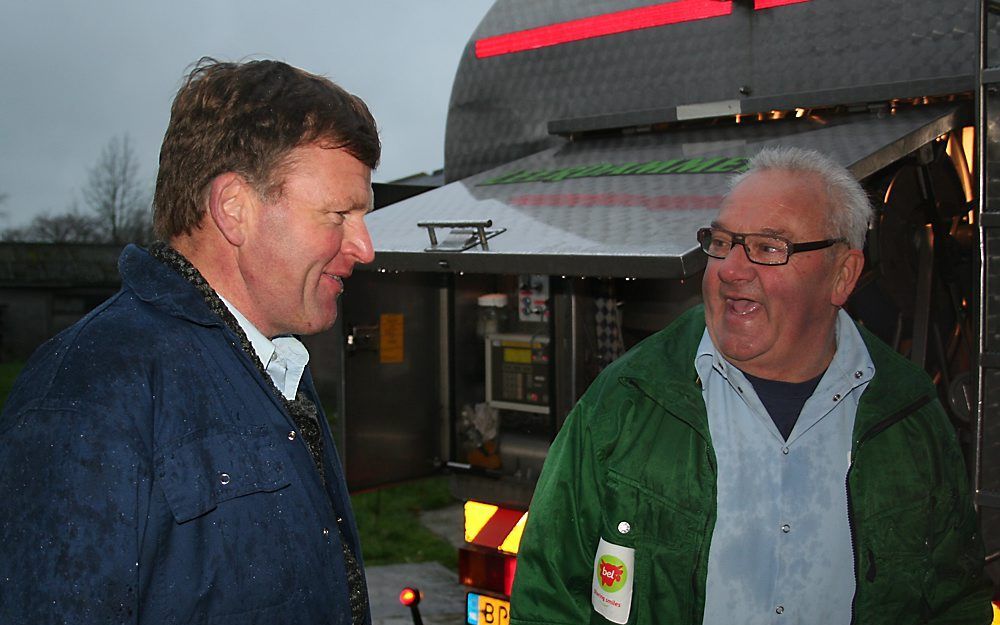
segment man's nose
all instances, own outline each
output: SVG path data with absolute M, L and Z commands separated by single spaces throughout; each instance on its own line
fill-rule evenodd
M 372 262 L 374 259 L 374 252 L 373 243 L 363 217 L 359 217 L 351 226 L 348 230 L 344 244 L 349 248 L 345 251 L 353 256 L 358 263 L 365 264 Z
M 732 248 L 724 259 L 718 259 L 720 264 L 718 271 L 720 279 L 724 281 L 736 281 L 752 279 L 755 273 L 754 264 L 749 259 L 745 246 L 741 244 L 734 244 Z

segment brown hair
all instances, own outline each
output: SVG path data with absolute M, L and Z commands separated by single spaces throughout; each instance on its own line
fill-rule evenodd
M 154 228 L 158 237 L 165 240 L 183 233 L 191 233 L 202 219 L 204 194 L 210 182 L 221 173 L 234 172 L 244 176 L 261 196 L 272 199 L 281 193 L 281 170 L 289 153 L 297 147 L 317 142 L 328 148 L 342 148 L 373 170 L 378 164 L 381 148 L 375 121 L 364 102 L 329 80 L 277 61 L 264 60 L 241 63 L 220 62 L 206 57 L 196 63 L 175 97 L 170 120 L 161 148 L 154 201 Z

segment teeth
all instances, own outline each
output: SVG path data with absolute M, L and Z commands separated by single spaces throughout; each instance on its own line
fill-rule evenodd
M 730 306 L 735 313 L 742 315 L 750 314 L 758 309 L 759 305 L 758 303 L 752 300 L 740 299 L 730 300 Z

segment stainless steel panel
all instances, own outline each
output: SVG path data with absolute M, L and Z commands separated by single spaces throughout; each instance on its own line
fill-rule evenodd
M 356 272 L 341 300 L 341 326 L 345 335 L 354 336 L 352 347 L 341 342 L 344 364 L 344 442 L 342 448 L 349 488 L 356 490 L 431 474 L 438 469 L 447 453 L 441 448 L 448 422 L 442 415 L 442 372 L 438 365 L 442 339 L 438 334 L 439 320 L 448 313 L 439 309 L 438 293 L 446 276 L 413 273 L 399 274 Z M 380 352 L 381 314 L 403 314 L 403 358 L 401 362 L 385 362 Z
M 973 90 L 976 67 L 976 3 L 965 0 L 815 0 L 756 11 L 751 2 L 731 2 L 731 15 L 643 29 L 478 60 L 474 55 L 475 40 L 545 25 L 663 3 L 659 0 L 600 2 L 592 0 L 498 1 L 473 34 L 462 56 L 451 97 L 445 155 L 446 180 L 457 180 L 555 145 L 557 140 L 547 135 L 549 121 L 614 117 L 646 112 L 644 123 L 675 120 L 677 107 L 736 100 L 744 111 L 860 103 Z M 997 30 L 996 18 L 988 28 Z
M 704 259 L 695 242 L 695 230 L 711 222 L 729 185 L 729 173 L 691 173 L 621 174 L 614 171 L 642 170 L 642 164 L 678 160 L 685 166 L 711 162 L 717 166 L 748 157 L 767 146 L 786 145 L 820 150 L 851 169 L 861 179 L 962 122 L 960 105 L 901 108 L 897 112 L 865 113 L 821 119 L 795 119 L 570 142 L 378 210 L 367 219 L 377 253 L 373 269 L 489 273 L 531 273 L 561 276 L 680 278 L 694 275 L 704 267 Z M 489 250 L 472 249 L 459 253 L 426 252 L 429 237 L 417 222 L 492 220 L 493 227 L 507 230 L 489 241 Z M 518 171 L 535 173 L 514 178 Z
M 995 42 L 998 33 L 989 24 L 996 24 L 997 16 L 987 9 L 992 3 L 982 0 L 978 4 L 980 24 L 978 58 L 980 84 L 977 89 L 977 157 L 979 208 L 979 292 L 976 299 L 979 314 L 977 320 L 978 360 L 975 364 L 976 381 L 974 483 L 989 572 L 995 583 L 1000 577 L 1000 467 L 1000 350 L 1000 299 L 996 296 L 1000 288 L 1000 177 L 1000 127 L 997 123 L 997 114 L 1000 109 L 996 67 Z
M 980 149 L 981 185 L 980 244 L 981 280 L 979 297 L 980 315 L 979 341 L 980 357 L 978 362 L 980 387 L 978 395 L 975 470 L 975 483 L 985 546 L 988 554 L 1000 553 L 1000 512 L 998 502 L 1000 494 L 1000 230 L 997 219 L 1000 215 L 1000 127 L 995 120 L 1000 107 L 1000 95 L 997 83 L 983 84 L 984 93 L 981 98 L 983 122 L 980 126 Z M 995 579 L 1000 578 L 1000 565 L 995 562 L 988 570 Z M 984 74 L 984 80 L 991 77 Z

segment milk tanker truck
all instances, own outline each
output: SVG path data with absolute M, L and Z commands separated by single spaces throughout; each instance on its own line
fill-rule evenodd
M 792 146 L 822 151 L 847 167 L 863 184 L 877 209 L 866 244 L 866 269 L 847 307 L 852 316 L 931 374 L 965 451 L 993 579 L 1000 548 L 1000 126 L 998 3 L 963 0 L 616 0 L 498 0 L 481 21 L 462 53 L 449 104 L 443 176 L 378 186 L 376 197 L 406 198 L 375 210 L 367 219 L 377 253 L 373 264 L 358 268 L 343 302 L 330 362 L 349 484 L 355 490 L 448 470 L 453 494 L 465 501 L 465 542 L 459 553 L 460 579 L 468 587 L 468 623 L 505 623 L 521 528 L 546 451 L 573 404 L 606 364 L 700 300 L 700 276 L 706 262 L 694 234 L 713 219 L 731 176 L 764 146 Z

